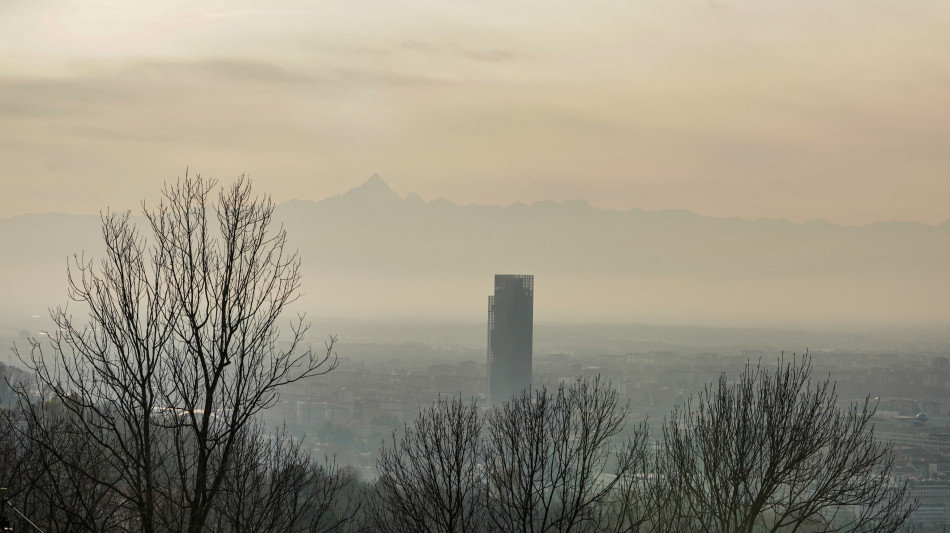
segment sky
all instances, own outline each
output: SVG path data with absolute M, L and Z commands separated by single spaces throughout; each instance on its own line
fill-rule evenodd
M 797 222 L 822 219 L 850 226 L 885 220 L 913 220 L 936 225 L 950 218 L 950 6 L 945 0 L 504 0 L 399 0 L 83 2 L 0 0 L 0 218 L 35 212 L 96 213 L 105 208 L 134 210 L 142 199 L 156 199 L 162 183 L 190 171 L 228 181 L 244 171 L 279 203 L 295 198 L 317 200 L 346 191 L 378 172 L 396 191 L 461 203 L 498 204 L 582 198 L 601 208 L 687 209 L 706 216 L 786 219 Z

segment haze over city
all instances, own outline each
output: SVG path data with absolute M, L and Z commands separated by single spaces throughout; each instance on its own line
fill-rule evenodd
M 947 532 L 950 521 L 950 6 L 946 0 L 364 0 L 0 1 L 0 531 L 487 533 L 502 531 L 748 533 L 763 531 Z

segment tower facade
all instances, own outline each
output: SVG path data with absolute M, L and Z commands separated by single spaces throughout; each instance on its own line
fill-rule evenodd
M 488 365 L 490 401 L 497 406 L 531 387 L 533 336 L 533 302 L 534 282 L 533 275 L 495 275 L 494 294 L 489 296 L 488 315 Z

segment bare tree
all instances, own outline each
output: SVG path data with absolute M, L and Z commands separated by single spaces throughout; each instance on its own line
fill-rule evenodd
M 201 532 L 231 468 L 244 429 L 259 411 L 275 403 L 281 386 L 309 376 L 325 373 L 334 368 L 331 337 L 324 353 L 300 349 L 307 327 L 302 316 L 291 322 L 288 338 L 279 340 L 278 316 L 298 297 L 300 280 L 298 255 L 286 248 L 286 232 L 273 228 L 273 205 L 268 197 L 253 197 L 249 181 L 243 178 L 219 191 L 213 207 L 209 200 L 216 182 L 186 175 L 184 179 L 164 187 L 163 199 L 153 211 L 143 207 L 151 239 L 147 241 L 128 213 L 102 215 L 102 234 L 107 254 L 98 264 L 76 255 L 69 268 L 69 297 L 83 306 L 89 322 L 75 321 L 65 306 L 50 311 L 56 327 L 50 332 L 48 345 L 33 339 L 30 353 L 16 352 L 33 371 L 49 396 L 60 400 L 84 436 L 90 438 L 108 465 L 108 469 L 75 462 L 66 466 L 103 486 L 134 509 L 137 523 L 131 530 Z M 20 406 L 33 427 L 45 428 L 44 413 L 25 388 L 20 389 Z M 35 442 L 51 453 L 58 453 L 50 431 L 37 432 Z
M 481 417 L 477 406 L 457 399 L 440 399 L 426 410 L 398 437 L 394 434 L 391 446 L 381 448 L 377 467 L 380 475 L 375 496 L 368 504 L 373 527 L 379 531 L 466 532 L 495 531 L 554 531 L 631 533 L 639 531 L 651 514 L 646 472 L 650 465 L 645 424 L 636 427 L 624 440 L 625 420 L 630 407 L 621 403 L 618 392 L 597 378 L 591 381 L 581 381 L 550 391 L 527 392 Z
M 632 533 L 652 531 L 653 518 L 656 513 L 656 500 L 654 493 L 657 483 L 654 467 L 654 457 L 645 420 L 623 444 L 615 453 L 614 479 L 611 490 L 607 492 L 594 508 L 593 521 L 595 531 L 606 533 Z
M 598 377 L 591 381 L 581 380 L 552 392 L 542 389 L 533 393 L 526 391 L 490 415 L 484 455 L 489 484 L 486 508 L 494 530 L 536 532 L 559 531 L 636 531 L 642 521 L 635 509 L 638 486 L 634 482 L 638 467 L 644 466 L 646 438 L 644 426 L 636 428 L 633 437 L 625 443 L 620 440 L 630 405 L 621 403 L 618 393 Z
M 359 483 L 353 473 L 330 460 L 321 464 L 313 460 L 307 451 L 283 429 L 273 434 L 266 433 L 261 423 L 247 425 L 234 455 L 235 460 L 223 483 L 220 496 L 216 499 L 208 524 L 213 531 L 238 533 L 247 531 L 283 533 L 301 532 L 326 533 L 341 531 L 354 521 L 360 501 L 346 494 L 349 485 Z
M 891 446 L 875 440 L 870 420 L 877 406 L 869 400 L 841 409 L 833 383 L 829 378 L 812 381 L 811 358 L 807 355 L 788 361 L 780 359 L 774 373 L 759 365 L 748 364 L 738 380 L 731 383 L 725 375 L 681 408 L 677 408 L 664 426 L 665 447 L 657 465 L 660 480 L 656 521 L 661 530 L 680 531 L 749 532 L 756 531 L 794 531 L 808 526 L 827 531 L 898 531 L 916 506 L 906 501 L 907 483 L 892 479 L 893 456 Z
M 30 385 L 33 381 L 31 377 L 28 373 L 17 367 L 0 362 L 0 408 L 8 407 L 16 403 L 16 389 Z
M 99 483 L 71 465 L 83 464 L 85 469 L 98 471 L 99 479 L 114 479 L 115 473 L 97 443 L 85 433 L 73 414 L 64 408 L 59 400 L 53 399 L 43 403 L 43 425 L 28 424 L 17 431 L 23 458 L 18 494 L 23 511 L 36 523 L 42 523 L 44 531 L 53 532 L 83 531 L 102 532 L 120 532 L 129 530 L 130 506 L 105 484 Z M 40 438 L 52 445 L 42 446 L 35 444 Z
M 411 425 L 407 425 L 400 439 L 394 432 L 391 447 L 382 447 L 376 467 L 380 476 L 376 485 L 377 493 L 370 505 L 370 520 L 377 531 L 413 531 L 438 533 L 476 533 L 485 530 L 485 512 L 481 499 L 485 488 L 480 439 L 483 424 L 475 402 L 467 403 L 458 398 L 441 398 L 431 406 L 423 410 Z

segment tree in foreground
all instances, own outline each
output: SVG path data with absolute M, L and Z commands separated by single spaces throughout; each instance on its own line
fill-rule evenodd
M 489 415 L 484 455 L 488 484 L 486 508 L 494 530 L 537 532 L 566 531 L 636 531 L 640 522 L 630 510 L 640 503 L 630 500 L 637 495 L 633 481 L 645 466 L 646 429 L 643 425 L 635 429 L 633 438 L 625 441 L 621 439 L 630 405 L 620 401 L 619 393 L 599 378 L 589 381 L 583 380 L 549 391 L 543 388 L 533 392 L 527 391 Z
M 75 531 L 122 531 L 129 518 L 129 508 L 126 501 L 120 498 L 105 484 L 99 483 L 68 465 L 83 464 L 87 470 L 100 470 L 104 478 L 109 470 L 109 464 L 94 441 L 78 429 L 57 399 L 44 402 L 45 427 L 42 434 L 37 432 L 40 428 L 24 422 L 20 412 L 13 410 L 4 412 L 1 419 L 0 470 L 5 473 L 0 480 L 0 486 L 6 488 L 11 503 L 23 515 L 14 516 L 15 531 L 34 531 L 35 527 L 21 519 L 27 517 L 36 524 L 42 524 L 42 530 L 51 533 Z M 50 436 L 54 439 L 45 446 L 38 445 L 33 439 Z
M 47 399 L 59 401 L 64 414 L 54 417 L 22 387 L 19 399 L 32 442 L 68 471 L 99 486 L 131 512 L 136 531 L 202 531 L 237 461 L 248 425 L 260 411 L 276 403 L 279 387 L 303 378 L 329 372 L 334 366 L 331 337 L 324 352 L 313 352 L 300 346 L 307 328 L 302 316 L 291 322 L 289 334 L 279 339 L 278 317 L 300 294 L 299 257 L 286 247 L 286 232 L 273 224 L 274 205 L 268 197 L 255 197 L 246 178 L 221 189 L 212 205 L 216 182 L 188 176 L 163 188 L 163 199 L 154 210 L 143 207 L 147 230 L 140 230 L 128 213 L 102 215 L 102 233 L 106 254 L 97 264 L 75 256 L 69 267 L 69 295 L 89 317 L 78 322 L 64 306 L 50 311 L 55 326 L 46 344 L 33 340 L 30 353 L 16 352 L 35 374 Z M 63 423 L 95 449 L 103 461 L 82 461 L 60 446 Z
M 246 427 L 236 449 L 234 465 L 225 477 L 220 496 L 216 498 L 207 526 L 209 530 L 221 533 L 263 532 L 278 533 L 327 533 L 344 531 L 353 524 L 361 502 L 349 492 L 357 485 L 356 473 L 329 460 L 317 463 L 301 445 L 301 441 L 293 439 L 284 428 L 274 433 L 267 433 L 262 423 L 253 423 Z
M 474 402 L 467 404 L 459 398 L 441 398 L 431 406 L 422 410 L 412 424 L 407 424 L 400 439 L 393 435 L 392 447 L 382 447 L 377 463 L 379 475 L 376 494 L 370 504 L 369 518 L 376 531 L 408 531 L 474 533 L 485 531 L 485 511 L 483 504 L 485 470 L 483 465 L 481 437 L 483 422 Z
M 644 519 L 641 485 L 636 481 L 647 465 L 646 431 L 642 425 L 634 430 L 632 439 L 621 439 L 629 406 L 620 402 L 618 393 L 598 379 L 547 390 L 529 391 L 482 416 L 475 403 L 467 404 L 459 399 L 442 399 L 423 411 L 398 440 L 394 435 L 392 446 L 381 449 L 377 466 L 380 476 L 370 514 L 376 531 L 472 532 L 503 531 L 547 532 L 560 531 L 605 531 L 619 532 L 637 531 Z
M 527 392 L 494 410 L 483 412 L 456 399 L 439 401 L 405 429 L 405 434 L 380 452 L 377 500 L 371 506 L 377 530 L 448 532 L 465 531 L 580 532 L 743 532 L 840 531 L 899 532 L 917 504 L 907 501 L 907 482 L 894 479 L 892 446 L 876 441 L 870 421 L 876 407 L 869 401 L 841 408 L 831 379 L 812 380 L 811 360 L 807 355 L 788 362 L 780 360 L 775 372 L 750 363 L 734 383 L 725 376 L 671 414 L 664 424 L 664 438 L 652 453 L 644 424 L 624 435 L 628 406 L 620 401 L 618 393 L 599 380 L 581 381 L 550 391 Z
M 807 355 L 788 361 L 780 359 L 774 371 L 749 363 L 737 381 L 731 383 L 725 375 L 681 408 L 675 410 L 664 426 L 665 444 L 658 459 L 655 495 L 658 502 L 655 520 L 658 530 L 732 532 L 813 530 L 890 532 L 899 530 L 916 506 L 906 501 L 907 483 L 892 479 L 893 459 L 891 445 L 876 441 L 870 421 L 877 406 L 869 399 L 846 408 L 839 407 L 834 384 L 829 378 L 812 381 L 811 358 Z

